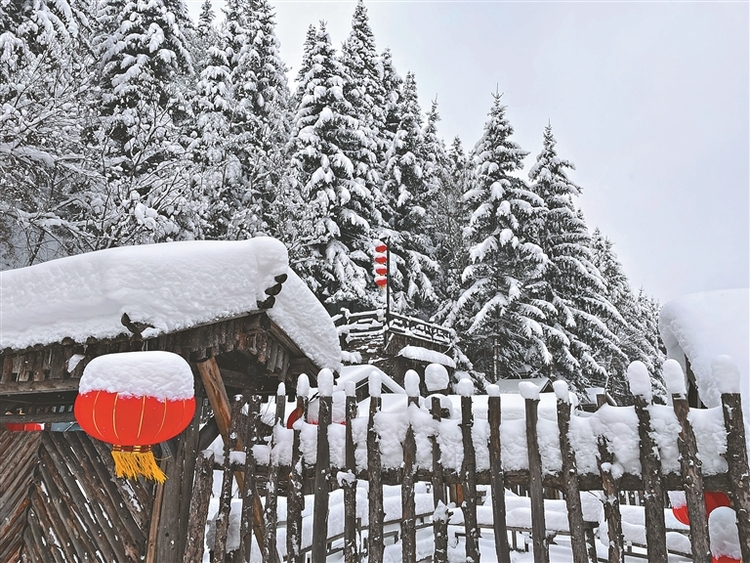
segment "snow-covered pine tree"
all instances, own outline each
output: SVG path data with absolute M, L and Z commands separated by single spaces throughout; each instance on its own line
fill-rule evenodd
M 384 110 L 385 94 L 382 83 L 382 68 L 375 46 L 375 42 L 363 0 L 359 0 L 354 12 L 350 34 L 342 47 L 341 60 L 349 79 L 345 85 L 345 97 L 352 102 L 353 116 L 359 121 L 359 129 L 363 134 L 358 154 L 353 155 L 353 164 L 355 168 L 355 178 L 361 179 L 370 190 L 379 191 L 381 186 L 378 171 L 378 158 L 386 151 L 386 142 L 382 135 L 385 117 Z
M 457 301 L 452 325 L 462 334 L 463 346 L 474 365 L 490 382 L 509 377 L 522 377 L 528 374 L 529 351 L 543 348 L 536 322 L 525 305 L 525 284 L 544 266 L 545 258 L 541 250 L 529 237 L 529 228 L 542 203 L 518 176 L 526 153 L 510 138 L 513 132 L 499 94 L 495 94 L 483 135 L 473 151 L 473 173 L 469 189 L 463 196 L 471 211 L 469 222 L 464 232 L 470 262 L 463 272 L 464 289 Z
M 416 81 L 413 73 L 407 73 L 403 88 L 399 123 L 386 156 L 387 161 L 383 190 L 386 202 L 383 212 L 386 226 L 383 235 L 388 241 L 391 259 L 389 281 L 392 305 L 395 311 L 429 318 L 437 301 L 433 285 L 439 270 L 438 262 L 433 258 L 434 248 L 427 222 L 427 210 L 435 196 L 435 186 L 430 183 L 435 177 L 428 174 L 429 163 L 423 128 L 423 119 L 417 96 Z
M 577 393 L 583 394 L 588 387 L 607 387 L 608 373 L 603 358 L 607 358 L 610 363 L 628 361 L 620 348 L 617 336 L 608 326 L 623 325 L 625 321 L 606 295 L 607 288 L 601 274 L 594 263 L 591 238 L 582 215 L 575 207 L 573 198 L 579 195 L 581 190 L 567 177 L 566 170 L 575 168 L 571 163 L 558 157 L 551 126 L 546 126 L 544 133 L 543 148 L 529 174 L 533 190 L 545 203 L 543 218 L 537 233 L 539 244 L 549 260 L 542 273 L 532 285 L 533 304 L 545 315 L 539 322 L 544 332 L 548 355 L 539 362 L 540 368 L 551 377 L 565 379 Z
M 299 219 L 303 224 L 305 247 L 293 260 L 304 279 L 329 310 L 336 311 L 343 306 L 356 310 L 375 307 L 371 272 L 373 247 L 372 225 L 378 223 L 372 192 L 361 182 L 356 181 L 353 159 L 359 154 L 361 133 L 352 105 L 345 95 L 348 76 L 331 43 L 325 24 L 321 23 L 314 33 L 308 33 L 302 67 L 306 74 L 300 77 L 298 91 L 299 105 L 296 112 L 292 150 L 303 199 L 308 205 Z
M 91 134 L 97 154 L 91 156 L 99 165 L 103 182 L 82 197 L 81 215 L 90 217 L 87 226 L 92 238 L 92 248 L 170 240 L 200 236 L 195 207 L 201 204 L 191 191 L 191 163 L 187 149 L 186 124 L 190 116 L 190 108 L 184 96 L 185 76 L 192 73 L 192 63 L 180 25 L 187 17 L 182 0 L 138 2 L 123 2 L 119 0 L 100 0 L 97 20 L 99 25 L 95 48 L 98 64 L 99 122 L 92 126 Z
M 598 358 L 599 362 L 605 367 L 609 376 L 608 391 L 622 403 L 629 402 L 630 394 L 627 379 L 627 368 L 630 362 L 638 360 L 645 364 L 658 389 L 663 387 L 661 380 L 661 366 L 665 358 L 658 347 L 654 345 L 651 339 L 656 335 L 658 343 L 658 332 L 654 335 L 650 309 L 648 305 L 643 310 L 641 300 L 646 296 L 642 292 L 638 295 L 634 294 L 623 268 L 614 251 L 612 241 L 603 235 L 599 229 L 595 229 L 592 238 L 592 246 L 594 263 L 601 273 L 606 285 L 606 297 L 620 313 L 624 322 L 620 322 L 616 319 L 607 319 L 606 324 L 618 338 L 620 347 L 626 358 L 610 355 Z
M 91 91 L 88 54 L 89 15 L 77 3 L 65 1 L 20 0 L 12 2 L 0 2 L 0 112 L 0 225 L 0 267 L 17 267 L 80 251 L 86 242 L 76 222 L 70 220 L 70 205 L 74 192 L 89 181 L 91 175 L 81 136 Z

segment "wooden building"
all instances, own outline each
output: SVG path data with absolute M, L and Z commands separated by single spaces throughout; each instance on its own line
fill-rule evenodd
M 228 431 L 229 399 L 233 394 L 275 395 L 281 381 L 293 392 L 298 374 L 305 373 L 313 379 L 323 367 L 338 372 L 340 351 L 333 322 L 311 292 L 288 267 L 284 246 L 270 238 L 228 243 L 192 242 L 114 249 L 67 258 L 19 270 L 2 272 L 2 330 L 0 341 L 0 562 L 33 561 L 147 561 L 163 563 L 182 561 L 196 455 L 220 433 Z M 168 478 L 165 484 L 115 479 L 108 446 L 80 432 L 11 432 L 37 422 L 48 430 L 74 421 L 73 405 L 85 365 L 99 355 L 158 349 L 175 353 L 188 360 L 193 370 L 199 407 L 193 422 L 180 436 L 161 446 L 156 456 Z M 202 267 L 210 274 L 195 275 Z

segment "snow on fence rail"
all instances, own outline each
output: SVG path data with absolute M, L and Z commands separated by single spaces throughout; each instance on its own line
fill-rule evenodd
M 464 528 L 466 559 L 480 561 L 478 510 L 477 485 L 490 485 L 492 518 L 481 518 L 492 524 L 497 553 L 484 555 L 487 560 L 510 562 L 508 534 L 514 523 L 506 507 L 506 487 L 519 484 L 529 488 L 530 528 L 536 562 L 549 562 L 548 532 L 561 528 L 559 523 L 546 523 L 544 488 L 559 490 L 564 495 L 574 563 L 590 562 L 591 546 L 586 543 L 593 525 L 607 526 L 609 562 L 624 561 L 625 545 L 618 492 L 644 491 L 645 542 L 649 561 L 667 562 L 666 491 L 684 491 L 690 518 L 690 536 L 695 561 L 711 562 L 703 490 L 728 492 L 736 512 L 743 559 L 750 562 L 750 487 L 740 390 L 725 388 L 720 409 L 689 409 L 683 388 L 672 389 L 672 406 L 652 405 L 648 381 L 640 385 L 638 365 L 630 373 L 636 405 L 628 407 L 603 406 L 590 417 L 573 411 L 565 383 L 556 383 L 554 398 L 525 387 L 522 398 L 502 396 L 491 386 L 488 397 L 472 395 L 472 385 L 466 380 L 460 386 L 460 408 L 451 411 L 445 397 L 434 396 L 425 401 L 413 395 L 405 399 L 403 413 L 381 412 L 380 385 L 372 384 L 368 413 L 358 413 L 354 393 L 347 393 L 345 424 L 332 423 L 331 373 L 320 372 L 318 425 L 297 421 L 292 430 L 284 427 L 283 413 L 286 400 L 282 385 L 277 397 L 274 429 L 269 443 L 258 442 L 260 398 L 236 396 L 223 460 L 214 461 L 212 453 L 199 459 L 185 562 L 201 560 L 213 469 L 223 470 L 223 484 L 215 526 L 214 561 L 223 561 L 230 518 L 232 481 L 237 481 L 243 503 L 238 525 L 238 560 L 247 557 L 252 544 L 252 530 L 260 521 L 257 498 L 265 484 L 263 561 L 282 560 L 277 550 L 277 496 L 286 495 L 285 560 L 302 563 L 309 549 L 313 561 L 324 561 L 331 539 L 330 490 L 343 489 L 343 548 L 345 562 L 360 561 L 362 547 L 356 540 L 362 525 L 362 505 L 366 503 L 367 552 L 370 563 L 383 561 L 383 485 L 401 485 L 401 530 L 403 561 L 416 561 L 415 482 L 429 482 L 433 496 L 434 562 L 447 562 L 448 524 L 446 487 L 457 485 L 462 498 L 459 509 Z M 604 521 L 586 522 L 580 492 L 603 491 Z M 298 407 L 309 408 L 305 384 L 298 389 Z M 306 492 L 313 494 L 313 508 L 302 524 Z M 367 481 L 367 503 L 357 496 L 357 480 Z M 246 402 L 248 415 L 239 414 Z M 303 546 L 303 536 L 310 537 L 310 543 Z

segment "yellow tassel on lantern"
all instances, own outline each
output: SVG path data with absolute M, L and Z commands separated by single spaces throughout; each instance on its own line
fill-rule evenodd
M 117 477 L 134 479 L 140 476 L 162 483 L 166 481 L 166 476 L 162 470 L 158 466 L 151 450 L 151 446 L 122 446 L 114 445 L 112 451 L 112 455 L 114 462 Z

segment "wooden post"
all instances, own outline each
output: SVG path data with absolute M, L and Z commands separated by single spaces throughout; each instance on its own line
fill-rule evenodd
M 352 422 L 357 414 L 357 404 L 354 383 L 350 381 L 346 383 L 346 402 L 345 461 L 348 475 L 342 482 L 344 497 L 344 557 L 345 563 L 357 563 L 360 559 L 357 547 L 357 536 L 356 495 L 357 483 L 356 476 L 355 445 L 353 435 Z
M 562 459 L 562 471 L 564 492 L 567 507 L 573 559 L 574 563 L 586 563 L 588 559 L 586 547 L 585 530 L 578 481 L 577 467 L 574 450 L 571 446 L 569 435 L 571 410 L 567 384 L 563 381 L 555 382 L 555 390 L 557 397 L 557 415 L 559 434 L 559 440 Z
M 304 563 L 304 555 L 302 551 L 302 513 L 304 506 L 303 481 L 303 463 L 301 445 L 301 425 L 306 419 L 308 405 L 309 383 L 307 374 L 301 374 L 298 379 L 297 388 L 297 409 L 300 413 L 300 423 L 295 424 L 292 455 L 292 463 L 289 480 L 289 486 L 287 500 L 287 562 L 292 563 Z
M 690 533 L 692 553 L 695 563 L 711 563 L 712 558 L 709 544 L 708 527 L 705 504 L 702 470 L 702 463 L 697 453 L 697 445 L 693 430 L 688 420 L 690 408 L 686 395 L 681 393 L 672 395 L 673 409 L 681 427 L 678 439 L 678 447 L 680 454 L 680 462 L 690 522 Z
M 206 522 L 212 489 L 214 456 L 213 452 L 206 452 L 206 455 L 198 454 L 193 492 L 190 505 L 190 516 L 188 524 L 186 548 L 183 557 L 183 563 L 201 563 L 203 559 Z
M 264 517 L 265 529 L 265 534 L 263 546 L 263 559 L 268 561 L 276 551 L 276 547 L 278 515 L 278 482 L 279 466 L 278 462 L 274 457 L 273 449 L 276 444 L 275 435 L 279 426 L 283 426 L 283 420 L 286 403 L 286 392 L 284 383 L 279 383 L 276 397 L 274 422 L 270 442 L 270 453 Z
M 236 447 L 241 409 L 244 401 L 241 396 L 236 396 L 232 404 L 231 411 L 231 421 L 228 431 L 228 437 L 224 444 L 224 468 L 218 514 L 216 518 L 214 546 L 211 563 L 224 563 L 225 559 L 226 545 L 232 496 L 232 487 L 234 478 L 230 458 Z
M 327 546 L 327 525 L 329 506 L 330 455 L 328 433 L 331 424 L 332 408 L 332 401 L 331 390 L 333 383 L 333 375 L 327 370 L 321 370 L 318 377 L 319 387 L 319 406 L 317 436 L 317 453 L 314 492 L 313 523 L 312 536 L 312 563 L 325 563 Z M 330 380 L 324 383 L 324 378 Z
M 437 515 L 438 509 L 445 505 L 445 487 L 443 477 L 443 470 L 441 462 L 441 456 L 440 445 L 437 439 L 440 430 L 441 412 L 441 404 L 439 398 L 433 396 L 431 402 L 431 412 L 435 425 L 435 433 L 432 439 L 432 485 L 435 510 Z M 443 514 L 444 517 L 433 517 L 433 526 L 435 543 L 433 560 L 437 563 L 447 563 L 448 559 L 448 526 L 449 514 Z
M 461 400 L 462 421 L 461 423 L 464 454 L 462 466 L 462 483 L 464 491 L 464 499 L 462 505 L 466 538 L 465 550 L 467 559 L 474 563 L 479 563 L 480 555 L 478 542 L 479 536 L 479 529 L 477 523 L 476 500 L 476 458 L 472 435 L 473 418 L 471 393 L 462 393 Z M 473 394 L 473 384 L 471 390 Z
M 538 410 L 539 397 L 537 393 L 537 398 L 525 399 L 526 421 L 526 431 L 529 465 L 529 487 L 531 500 L 532 538 L 535 563 L 549 563 L 549 548 L 546 535 L 546 527 L 543 492 L 541 458 L 538 446 L 537 430 Z
M 727 451 L 726 456 L 729 468 L 732 506 L 737 513 L 737 524 L 743 561 L 750 561 L 750 472 L 748 468 L 748 460 L 744 427 L 741 397 L 739 393 L 722 393 L 721 397 L 724 420 L 727 437 Z
M 256 484 L 256 461 L 252 447 L 258 442 L 257 428 L 260 412 L 260 405 L 261 401 L 258 395 L 249 396 L 248 405 L 248 414 L 244 433 L 245 437 L 244 449 L 245 455 L 245 470 L 239 485 L 242 501 L 242 510 L 240 528 L 240 543 L 238 557 L 239 561 L 249 561 L 252 549 L 252 536 L 254 532 L 259 545 L 262 549 L 263 544 L 264 530 L 258 528 L 263 525 L 262 507 Z
M 381 466 L 381 458 L 379 446 L 379 436 L 375 427 L 375 416 L 379 413 L 381 405 L 380 389 L 381 379 L 378 372 L 373 372 L 370 376 L 369 384 L 370 398 L 370 407 L 367 436 L 368 468 L 369 485 L 368 496 L 369 525 L 368 538 L 368 562 L 373 563 L 383 563 L 383 525 L 384 515 Z
M 495 538 L 495 547 L 498 563 L 510 563 L 510 548 L 508 541 L 506 519 L 506 513 L 504 475 L 502 464 L 500 427 L 501 423 L 501 400 L 499 389 L 496 385 L 489 385 L 488 390 L 488 420 L 490 433 L 489 450 L 491 477 L 493 520 L 493 527 Z
M 640 444 L 641 471 L 645 495 L 644 504 L 648 562 L 653 563 L 662 563 L 668 559 L 666 543 L 666 530 L 664 508 L 664 492 L 661 480 L 661 465 L 657 447 L 651 435 L 652 430 L 646 397 L 639 394 L 634 394 L 635 411 L 638 418 L 638 425 Z
M 599 456 L 599 465 L 604 497 L 604 515 L 607 522 L 609 543 L 608 548 L 608 563 L 624 563 L 623 537 L 617 485 L 611 471 L 613 456 L 609 451 L 606 438 L 600 437 L 598 442 Z
M 416 447 L 414 431 L 411 421 L 411 414 L 413 410 L 418 410 L 419 384 L 419 375 L 410 369 L 405 375 L 405 386 L 408 394 L 407 405 L 407 416 L 408 424 L 403 449 L 403 479 L 401 492 L 402 510 L 401 530 L 402 536 L 402 563 L 416 563 L 415 490 L 415 478 L 416 470 L 415 465 Z

